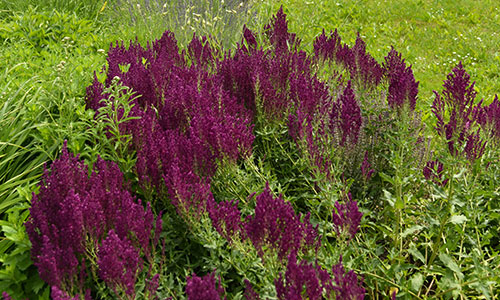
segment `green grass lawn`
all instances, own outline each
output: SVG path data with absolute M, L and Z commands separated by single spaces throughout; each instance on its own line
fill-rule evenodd
M 367 49 L 378 61 L 382 61 L 392 45 L 412 65 L 416 78 L 420 83 L 419 95 L 423 108 L 427 108 L 433 100 L 433 90 L 439 91 L 446 76 L 458 62 L 462 62 L 476 84 L 479 99 L 483 98 L 489 103 L 500 90 L 500 9 L 497 2 L 493 0 L 472 1 L 468 0 L 420 0 L 378 1 L 366 0 L 344 1 L 304 1 L 286 0 L 284 1 L 261 1 L 260 6 L 264 8 L 264 15 L 274 12 L 282 3 L 288 16 L 290 30 L 302 38 L 305 48 L 311 50 L 313 41 L 323 28 L 327 31 L 337 29 L 342 39 L 349 44 L 353 44 L 358 32 L 366 43 Z

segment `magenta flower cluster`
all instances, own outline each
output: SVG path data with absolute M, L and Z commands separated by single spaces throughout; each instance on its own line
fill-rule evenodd
M 106 256 L 106 263 L 100 263 L 101 274 L 105 275 L 102 279 L 124 287 L 129 295 L 134 293 L 135 276 L 125 276 L 124 273 L 132 270 L 121 269 L 112 274 L 101 272 L 108 272 L 110 266 L 117 266 L 122 258 L 120 253 L 112 252 L 106 253 L 105 249 L 133 249 L 127 260 L 132 259 L 137 261 L 136 268 L 140 268 L 140 255 L 150 260 L 152 248 L 156 246 L 161 228 L 161 221 L 155 219 L 148 203 L 147 209 L 127 191 L 123 176 L 116 164 L 99 159 L 95 164 L 89 176 L 89 169 L 79 158 L 71 155 L 64 146 L 61 157 L 53 162 L 50 170 L 45 170 L 38 194 L 33 194 L 30 220 L 26 222 L 26 229 L 32 245 L 31 255 L 34 263 L 38 268 L 40 277 L 50 285 L 70 293 L 84 290 L 84 283 L 89 273 L 88 267 L 92 260 L 88 253 L 97 253 L 99 257 Z
M 341 39 L 336 30 L 327 36 L 323 30 L 322 34 L 315 39 L 313 46 L 316 57 L 325 60 L 332 61 L 343 66 L 349 71 L 351 80 L 355 81 L 365 87 L 377 86 L 382 80 L 384 73 L 384 69 L 380 65 L 366 50 L 366 44 L 358 34 L 355 44 L 352 48 L 342 42 Z
M 99 248 L 98 257 L 99 275 L 104 281 L 109 286 L 118 294 L 118 288 L 125 290 L 128 295 L 134 295 L 134 285 L 136 281 L 138 273 L 142 266 L 142 262 L 138 248 L 137 250 L 127 238 L 122 239 L 118 237 L 114 230 L 110 230 L 106 238 L 102 242 Z
M 401 54 L 397 52 L 393 47 L 389 53 L 385 58 L 385 61 L 383 65 L 385 72 L 385 77 L 387 78 L 389 83 L 387 100 L 390 107 L 394 109 L 403 107 L 404 105 L 408 105 L 411 110 L 415 110 L 419 82 L 415 81 L 415 80 L 411 66 L 406 66 L 405 60 L 401 58 Z
M 500 102 L 497 95 L 496 95 L 492 103 L 486 106 L 481 107 L 476 109 L 475 114 L 475 118 L 480 125 L 486 133 L 497 141 L 500 141 Z
M 449 152 L 452 156 L 464 155 L 468 160 L 473 161 L 481 157 L 484 152 L 486 142 L 482 140 L 479 134 L 479 128 L 475 130 L 477 123 L 477 118 L 473 112 L 481 110 L 481 103 L 477 104 L 474 103 L 476 92 L 474 88 L 474 83 L 470 83 L 470 77 L 465 70 L 460 62 L 448 76 L 443 85 L 444 89 L 441 95 L 435 91 L 435 98 L 432 107 L 432 111 L 437 120 L 436 129 L 438 133 L 446 140 Z
M 339 132 L 340 141 L 339 142 L 340 146 L 345 146 L 346 144 L 353 145 L 357 143 L 362 123 L 361 110 L 355 98 L 355 94 L 351 86 L 351 81 L 349 81 L 343 93 L 339 98 L 330 115 L 330 129 L 332 133 Z
M 341 205 L 338 201 L 334 204 L 337 212 L 334 211 L 332 215 L 332 221 L 334 225 L 334 229 L 337 234 L 340 235 L 344 233 L 348 234 L 350 239 L 352 239 L 359 229 L 359 228 L 363 213 L 359 212 L 358 206 L 356 201 L 353 201 L 350 193 L 349 192 L 347 198 L 347 203 Z
M 202 277 L 199 277 L 195 274 L 187 278 L 186 293 L 188 300 L 214 300 L 227 299 L 225 296 L 225 291 L 221 284 L 221 280 L 220 275 L 217 282 L 216 280 L 214 271 Z
M 256 196 L 256 207 L 254 213 L 248 216 L 242 221 L 240 212 L 237 207 L 237 202 L 232 201 L 215 204 L 210 211 L 210 216 L 213 225 L 222 236 L 231 241 L 238 232 L 241 238 L 248 238 L 259 252 L 260 256 L 264 254 L 264 248 L 269 247 L 275 250 L 280 259 L 286 258 L 288 254 L 307 249 L 317 249 L 320 245 L 320 241 L 317 230 L 309 221 L 309 214 L 303 217 L 299 214 L 295 213 L 293 207 L 280 196 L 275 199 L 268 185 L 267 184 L 263 192 Z
M 320 242 L 316 228 L 312 226 L 309 220 L 310 214 L 308 213 L 301 221 L 301 215 L 295 213 L 291 204 L 286 202 L 281 196 L 274 198 L 268 184 L 264 191 L 260 194 L 256 196 L 256 206 L 254 214 L 246 218 L 244 226 L 246 235 L 252 242 L 256 249 L 262 253 L 264 244 L 276 250 L 280 259 L 286 258 L 291 253 L 295 253 L 303 248 L 316 249 L 320 246 Z
M 319 266 L 303 260 L 298 263 L 295 255 L 289 255 L 287 269 L 284 275 L 281 272 L 279 276 L 275 281 L 275 285 L 277 293 L 277 298 L 281 300 L 295 300 L 310 299 L 312 300 L 330 298 L 351 300 L 364 299 L 365 291 L 362 285 L 362 279 L 358 279 L 358 277 L 353 270 L 346 272 L 342 264 L 342 258 L 340 258 L 340 262 L 332 267 L 332 271 L 333 277 L 325 270 Z
M 166 31 L 160 39 L 144 47 L 136 42 L 131 42 L 128 48 L 121 44 L 111 45 L 108 56 L 108 65 L 106 81 L 102 84 L 96 78 L 93 84 L 87 88 L 87 103 L 89 108 L 98 109 L 101 104 L 100 99 L 107 96 L 102 94 L 103 86 L 110 86 L 112 77 L 120 77 L 120 83 L 133 89 L 139 97 L 134 100 L 133 114 L 141 118 L 125 123 L 123 130 L 133 136 L 132 145 L 137 154 L 136 171 L 142 187 L 147 193 L 156 193 L 162 198 L 168 197 L 182 215 L 191 215 L 198 216 L 206 211 L 208 202 L 211 197 L 210 188 L 210 179 L 215 173 L 218 162 L 235 162 L 238 158 L 248 155 L 251 151 L 253 140 L 251 120 L 252 114 L 248 108 L 256 106 L 249 102 L 255 100 L 240 101 L 240 94 L 230 89 L 233 85 L 225 82 L 230 79 L 232 74 L 226 74 L 232 66 L 231 59 L 220 61 L 220 53 L 211 47 L 207 39 L 194 36 L 186 51 L 179 51 L 175 37 L 172 33 Z
M 444 174 L 444 164 L 437 160 L 431 160 L 433 161 L 428 161 L 423 169 L 423 174 L 426 179 L 431 181 L 438 185 L 442 186 L 446 185 L 449 179 L 445 179 Z

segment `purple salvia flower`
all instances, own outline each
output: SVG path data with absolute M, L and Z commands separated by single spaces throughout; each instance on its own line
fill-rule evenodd
M 346 64 L 351 74 L 351 78 L 356 79 L 366 86 L 375 86 L 379 84 L 381 80 L 383 75 L 383 70 L 379 63 L 366 51 L 366 45 L 358 33 L 355 45 L 351 48 L 352 56 L 346 56 Z
M 212 221 L 213 226 L 214 226 L 219 234 L 229 241 L 231 241 L 234 235 L 238 234 L 241 230 L 243 225 L 242 223 L 240 211 L 238 209 L 238 205 L 239 201 L 231 200 L 233 201 L 226 201 L 218 203 L 212 202 L 213 204 L 209 209 L 209 215 Z
M 264 27 L 264 32 L 265 31 L 271 43 L 275 48 L 276 54 L 284 54 L 290 50 L 296 50 L 300 44 L 300 40 L 296 36 L 295 34 L 288 32 L 288 26 L 286 16 L 283 11 L 283 6 L 281 6 L 276 15 L 272 17 L 271 22 Z M 288 48 L 291 47 L 291 49 Z
M 337 60 L 337 54 L 342 47 L 341 39 L 338 33 L 336 28 L 334 32 L 330 32 L 330 37 L 326 37 L 324 28 L 322 34 L 318 36 L 315 40 L 313 44 L 315 56 L 318 58 L 321 58 L 329 60 L 333 60 L 339 62 L 341 62 Z
M 98 79 L 97 76 L 96 72 L 94 72 L 94 77 L 92 85 L 91 85 L 86 88 L 86 94 L 85 99 L 87 108 L 90 108 L 96 111 L 105 104 L 101 103 L 101 99 L 106 98 L 110 95 L 107 95 L 103 94 L 104 86 Z
M 109 230 L 114 230 L 120 239 L 129 239 L 145 256 L 150 257 L 150 238 L 152 234 L 154 218 L 149 207 L 145 211 L 141 204 L 136 202 L 127 190 L 121 171 L 115 163 L 106 162 L 99 158 L 95 164 L 90 177 L 86 165 L 76 157 L 71 156 L 64 145 L 62 156 L 53 162 L 50 171 L 45 170 L 39 194 L 32 197 L 31 216 L 26 225 L 28 235 L 32 244 L 32 256 L 34 263 L 38 268 L 41 278 L 53 286 L 70 291 L 76 286 L 83 289 L 83 284 L 86 273 L 85 261 L 88 247 L 97 249 Z M 157 226 L 156 230 L 161 231 Z
M 121 291 L 123 291 L 130 296 L 134 295 L 135 291 L 135 285 L 137 277 L 137 273 L 142 269 L 142 261 L 137 250 L 127 238 L 120 239 L 112 229 L 99 248 L 98 255 L 98 259 L 97 263 L 99 267 L 99 274 L 106 284 L 112 288 L 117 294 Z
M 256 197 L 256 208 L 253 216 L 248 216 L 245 223 L 245 231 L 246 235 L 252 242 L 261 255 L 263 254 L 263 245 L 267 244 L 276 250 L 280 259 L 285 258 L 289 253 L 296 252 L 306 247 L 317 248 L 318 239 L 317 230 L 313 229 L 309 222 L 308 215 L 301 223 L 300 214 L 296 215 L 290 203 L 286 203 L 281 196 L 275 199 L 272 195 L 268 185 L 267 184 L 265 189 L 261 194 Z
M 363 176 L 366 181 L 370 180 L 371 177 L 375 171 L 375 170 L 371 168 L 371 164 L 369 162 L 368 157 L 368 153 L 369 152 L 365 151 L 364 159 L 361 165 L 361 169 Z
M 221 284 L 221 280 L 220 275 L 217 283 L 216 281 L 215 272 L 211 272 L 213 273 L 208 274 L 203 277 L 199 277 L 195 274 L 187 278 L 186 293 L 188 300 L 215 300 L 226 299 L 224 289 Z
M 244 296 L 246 300 L 260 300 L 260 299 L 259 295 L 255 292 L 250 282 L 246 278 L 244 281 L 245 285 L 245 289 Z
M 246 43 L 248 48 L 246 50 L 247 53 L 251 53 L 255 51 L 257 48 L 257 43 L 256 38 L 253 32 L 246 27 L 246 25 L 244 25 L 243 28 L 243 38 Z M 243 45 L 243 40 L 242 43 Z
M 13 300 L 11 296 L 6 292 L 2 292 L 2 296 L 3 300 Z
M 189 219 L 193 218 L 197 221 L 201 216 L 201 215 L 207 212 L 210 206 L 212 201 L 214 201 L 213 196 L 210 190 L 210 185 L 207 181 L 207 179 L 202 179 L 191 171 L 182 170 L 177 162 L 172 165 L 172 166 L 168 175 L 163 177 L 168 188 L 172 203 L 176 207 L 177 211 L 180 215 Z
M 341 204 L 337 201 L 335 205 L 337 212 L 334 211 L 332 216 L 334 227 L 334 229 L 337 234 L 348 233 L 351 240 L 359 229 L 360 222 L 363 214 L 359 211 L 358 207 L 357 202 L 352 200 L 350 192 L 348 194 L 348 202 L 345 204 Z
M 233 97 L 237 103 L 244 106 L 248 111 L 250 119 L 254 119 L 256 111 L 255 94 L 255 78 L 256 70 L 263 61 L 264 51 L 255 51 L 250 55 L 243 49 L 237 49 L 233 57 L 227 54 L 226 55 L 225 59 L 218 63 L 218 70 L 216 76 L 219 81 L 219 85 Z
M 351 270 L 346 272 L 342 264 L 342 258 L 341 256 L 339 263 L 333 266 L 332 271 L 334 282 L 333 290 L 336 296 L 336 299 L 356 300 L 360 300 L 364 299 L 365 294 L 365 290 L 362 286 L 363 279 L 358 279 L 358 276 Z
M 444 170 L 444 165 L 439 161 L 436 160 L 432 161 L 428 161 L 423 169 L 423 173 L 424 177 L 428 180 L 432 180 L 435 184 L 442 186 L 443 186 L 447 185 L 448 179 L 443 180 Z
M 467 159 L 472 162 L 481 157 L 484 153 L 485 148 L 486 144 L 486 141 L 482 141 L 479 135 L 479 128 L 476 133 L 471 133 L 467 138 L 465 144 L 464 151 L 463 151 L 465 154 Z
M 152 279 L 148 280 L 147 281 L 147 290 L 150 295 L 154 295 L 157 291 L 159 287 L 159 280 L 160 276 L 159 274 L 155 274 Z
M 406 66 L 405 60 L 401 58 L 401 55 L 393 47 L 385 58 L 385 62 L 383 66 L 387 78 L 389 82 L 388 96 L 387 98 L 389 106 L 394 109 L 403 107 L 404 104 L 408 105 L 411 110 L 415 110 L 419 82 L 416 83 L 411 66 Z
M 79 295 L 78 294 L 73 297 L 67 295 L 64 291 L 60 290 L 57 286 L 52 286 L 51 289 L 51 299 L 56 300 L 79 300 L 81 299 Z M 90 292 L 90 290 L 87 290 L 84 297 L 85 300 L 92 300 Z
M 316 77 L 315 76 L 311 76 L 309 72 L 304 73 L 294 73 L 290 80 L 290 90 L 289 94 L 290 99 L 301 112 L 308 116 L 312 116 L 318 113 L 325 114 L 325 111 L 321 111 L 323 107 L 329 107 L 326 105 L 330 100 L 329 92 L 325 84 Z
M 480 124 L 484 131 L 488 133 L 492 137 L 499 141 L 500 141 L 500 102 L 496 94 L 493 102 L 487 106 L 481 107 L 476 106 L 475 120 Z
M 196 33 L 193 33 L 193 37 L 190 43 L 188 44 L 187 51 L 193 63 L 199 66 L 203 66 L 207 65 L 212 64 L 215 58 L 214 55 L 215 50 L 211 47 L 206 37 L 204 36 L 200 39 L 196 37 Z
M 288 260 L 287 269 L 284 276 L 280 273 L 279 278 L 275 280 L 275 286 L 277 293 L 277 298 L 285 300 L 301 300 L 305 298 L 302 296 L 307 296 L 307 299 L 323 299 L 323 296 L 327 296 L 328 297 L 332 288 L 331 278 L 327 271 L 322 269 L 320 266 L 311 264 L 306 261 L 301 261 L 298 265 L 296 255 L 293 253 L 289 255 Z M 322 295 L 325 291 L 326 295 Z
M 32 205 L 30 212 L 30 218 L 26 223 L 26 230 L 32 244 L 31 252 L 34 263 L 38 268 L 41 278 L 51 285 L 56 286 L 68 285 L 72 286 L 73 282 L 62 282 L 67 278 L 74 278 L 78 273 L 79 259 L 84 250 L 83 225 L 84 216 L 86 215 L 84 203 L 89 185 L 87 167 L 75 157 L 71 156 L 68 152 L 65 144 L 63 148 L 62 157 L 52 163 L 51 170 L 45 170 L 38 195 L 33 194 Z
M 340 145 L 345 146 L 346 142 L 356 144 L 357 142 L 362 123 L 361 111 L 359 107 L 355 98 L 355 94 L 351 86 L 351 82 L 349 81 L 347 86 L 344 91 L 342 95 L 339 97 L 337 106 L 339 107 L 340 111 L 338 120 L 336 120 L 337 128 L 342 134 Z
M 448 76 L 443 85 L 444 89 L 442 98 L 437 92 L 434 92 L 436 96 L 432 106 L 432 110 L 437 120 L 436 129 L 440 135 L 446 139 L 450 153 L 454 156 L 461 154 L 466 156 L 469 160 L 473 161 L 482 155 L 484 147 L 484 142 L 480 139 L 478 134 L 474 135 L 470 130 L 474 130 L 474 126 L 476 122 L 480 124 L 480 120 L 481 103 L 474 104 L 476 93 L 474 89 L 474 82 L 470 84 L 470 77 L 466 72 L 461 63 L 459 63 Z M 444 120 L 447 114 L 449 117 L 449 121 Z
M 51 298 L 55 300 L 78 300 L 80 299 L 78 295 L 74 296 L 75 297 L 68 296 L 65 292 L 60 290 L 57 286 L 52 286 L 51 289 Z

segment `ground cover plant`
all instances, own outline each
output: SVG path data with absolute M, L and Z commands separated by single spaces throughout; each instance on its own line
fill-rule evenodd
M 348 45 L 337 31 L 319 30 L 309 47 L 289 29 L 290 22 L 282 7 L 257 29 L 243 28 L 237 44 L 222 45 L 220 38 L 196 34 L 184 43 L 168 30 L 155 40 L 144 38 L 105 45 L 79 17 L 55 12 L 48 17 L 82 28 L 78 37 L 66 39 L 66 33 L 49 28 L 39 34 L 43 40 L 29 38 L 30 51 L 38 51 L 42 62 L 52 55 L 57 65 L 40 79 L 11 79 L 10 73 L 29 66 L 21 64 L 5 68 L 5 134 L 2 186 L 2 276 L 3 298 L 104 299 L 111 298 L 240 299 L 479 298 L 496 299 L 499 290 L 498 189 L 498 146 L 500 135 L 500 114 L 498 98 L 480 100 L 464 63 L 453 65 L 426 112 L 419 103 L 420 84 L 398 50 L 392 48 L 378 61 L 371 56 L 361 35 Z M 74 78 L 69 93 L 61 81 L 69 60 L 71 65 L 93 65 Z M 11 16 L 10 24 L 44 23 L 34 10 L 33 15 Z M 20 48 L 5 34 L 6 56 Z M 58 53 L 66 55 L 63 63 L 58 60 Z

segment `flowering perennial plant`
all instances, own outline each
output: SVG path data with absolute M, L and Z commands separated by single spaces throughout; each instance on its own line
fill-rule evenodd
M 152 256 L 152 252 L 158 240 L 157 235 L 161 230 L 161 221 L 155 220 L 149 204 L 145 210 L 141 203 L 136 201 L 126 189 L 126 184 L 123 180 L 123 176 L 116 164 L 98 159 L 90 175 L 87 166 L 77 157 L 72 156 L 64 146 L 61 157 L 52 163 L 50 171 L 46 170 L 43 176 L 39 194 L 33 194 L 31 216 L 25 225 L 32 245 L 32 258 L 39 271 L 41 278 L 51 285 L 69 294 L 82 293 L 85 281 L 91 268 L 95 267 L 94 254 L 103 255 L 100 249 L 111 249 L 126 244 L 126 248 L 150 260 Z M 123 277 L 119 271 L 112 273 L 100 273 L 106 277 L 105 281 L 112 281 L 125 285 L 128 289 L 135 284 L 132 277 Z M 112 233 L 111 238 L 108 232 Z
M 292 254 L 288 257 L 287 268 L 284 277 L 282 273 L 275 281 L 275 285 L 278 299 L 285 300 L 301 300 L 305 298 L 302 296 L 307 296 L 307 299 L 323 299 L 323 291 L 325 290 L 328 295 L 329 293 L 329 283 L 330 277 L 327 271 L 318 266 L 314 266 L 306 261 L 301 261 L 298 265 L 296 256 Z
M 331 286 L 336 295 L 336 299 L 360 300 L 364 299 L 365 294 L 365 290 L 362 286 L 363 279 L 358 279 L 358 277 L 353 270 L 347 271 L 347 273 L 342 263 L 342 257 L 340 257 L 339 263 L 333 266 L 332 269 L 333 279 L 335 283 Z
M 120 239 L 112 229 L 103 241 L 99 249 L 98 256 L 98 262 L 100 276 L 108 286 L 110 286 L 117 295 L 119 294 L 118 290 L 123 290 L 132 299 L 135 294 L 134 290 L 137 274 L 142 266 L 142 262 L 139 253 L 138 249 L 134 248 L 128 238 Z
M 366 44 L 358 34 L 355 44 L 352 48 L 341 42 L 341 39 L 336 30 L 327 37 L 324 30 L 323 30 L 322 34 L 317 37 L 313 45 L 316 58 L 318 58 L 329 61 L 333 61 L 343 66 L 349 71 L 351 80 L 366 88 L 376 86 L 381 82 L 384 74 L 384 69 L 380 65 L 366 50 Z
M 474 89 L 474 82 L 470 84 L 470 77 L 465 70 L 460 62 L 448 76 L 443 85 L 443 98 L 438 92 L 434 91 L 436 97 L 432 106 L 432 110 L 437 120 L 436 129 L 439 135 L 446 139 L 449 152 L 454 156 L 463 155 L 472 162 L 483 155 L 486 142 L 481 139 L 479 135 L 479 129 L 474 132 L 477 122 L 473 112 L 480 110 L 481 103 L 475 104 L 476 91 Z M 445 119 L 448 115 L 448 120 Z
M 232 92 L 225 89 L 218 69 L 224 70 L 218 62 L 219 52 L 211 47 L 207 39 L 194 36 L 186 51 L 180 52 L 173 34 L 167 31 L 161 38 L 144 48 L 137 42 L 131 42 L 127 50 L 123 44 L 112 45 L 108 55 L 108 65 L 106 81 L 102 84 L 95 79 L 93 84 L 87 90 L 87 103 L 89 107 L 95 109 L 99 108 L 103 87 L 111 84 L 110 78 L 118 76 L 122 84 L 132 88 L 137 95 L 134 113 L 138 118 L 124 124 L 124 130 L 133 136 L 132 145 L 137 154 L 136 170 L 141 185 L 148 195 L 155 193 L 161 197 L 168 196 L 181 214 L 189 214 L 188 209 L 196 216 L 206 211 L 206 199 L 210 197 L 209 188 L 210 177 L 215 173 L 218 162 L 233 163 L 239 158 L 250 154 L 253 138 L 250 112 L 244 107 L 245 103 L 240 103 Z
M 423 169 L 423 174 L 426 179 L 432 181 L 436 184 L 441 186 L 445 186 L 447 183 L 449 179 L 443 179 L 444 164 L 437 160 L 432 160 L 434 161 L 428 161 Z
M 213 300 L 228 299 L 223 295 L 225 295 L 225 291 L 221 284 L 221 280 L 220 275 L 217 283 L 215 276 L 215 271 L 202 277 L 199 277 L 195 274 L 187 278 L 186 293 L 188 300 Z
M 341 204 L 337 201 L 335 205 L 337 212 L 334 211 L 332 215 L 332 220 L 334 225 L 334 229 L 337 234 L 340 235 L 347 233 L 349 235 L 349 239 L 352 239 L 359 229 L 360 222 L 363 214 L 359 211 L 358 206 L 356 201 L 353 201 L 350 193 L 348 193 L 348 202 L 345 204 Z
M 261 255 L 263 254 L 263 244 L 269 245 L 277 251 L 279 259 L 284 259 L 291 253 L 295 253 L 304 248 L 309 248 L 316 249 L 320 246 L 320 242 L 317 231 L 309 221 L 310 214 L 308 213 L 301 222 L 301 215 L 296 215 L 290 203 L 286 203 L 282 197 L 274 198 L 268 185 L 261 194 L 256 196 L 256 206 L 254 214 L 246 218 L 244 226 L 246 235 L 252 242 Z
M 78 294 L 73 297 L 68 296 L 65 292 L 61 290 L 56 286 L 52 286 L 51 289 L 51 299 L 56 300 L 79 300 L 81 299 L 79 295 Z M 88 290 L 86 291 L 84 299 L 87 300 L 91 300 L 90 290 Z M 4 300 L 12 300 L 10 299 L 5 299 L 4 297 Z
M 347 299 L 351 300 L 364 299 L 365 291 L 361 284 L 363 280 L 358 278 L 353 270 L 346 272 L 342 264 L 342 256 L 340 262 L 332 267 L 332 271 L 333 277 L 325 270 L 319 266 L 303 260 L 298 263 L 295 255 L 291 254 L 288 258 L 287 269 L 284 276 L 281 272 L 279 276 L 275 281 L 275 285 L 278 299 L 284 300 L 321 299 Z
M 337 101 L 336 107 L 339 111 L 332 110 L 330 117 L 330 129 L 332 132 L 339 131 L 340 140 L 339 142 L 340 146 L 345 146 L 347 141 L 349 145 L 356 145 L 360 133 L 360 129 L 362 125 L 362 120 L 361 111 L 356 101 L 354 92 L 351 86 L 351 81 L 349 81 L 343 93 Z
M 406 105 L 408 105 L 411 110 L 415 110 L 419 82 L 416 82 L 413 73 L 411 66 L 406 66 L 405 60 L 401 58 L 401 54 L 397 52 L 393 47 L 385 59 L 383 66 L 385 72 L 385 76 L 388 80 L 389 84 L 387 100 L 390 107 L 394 109 L 399 109 Z
M 500 102 L 496 94 L 493 102 L 487 106 L 479 107 L 481 108 L 476 109 L 475 113 L 475 117 L 477 121 L 481 126 L 486 133 L 487 133 L 497 141 L 500 141 Z
M 238 208 L 238 201 L 231 200 L 233 201 L 228 201 L 217 203 L 214 201 L 210 203 L 214 204 L 209 208 L 209 214 L 213 225 L 219 234 L 223 237 L 229 241 L 231 241 L 233 236 L 241 232 L 243 225 L 241 218 L 241 214 Z

